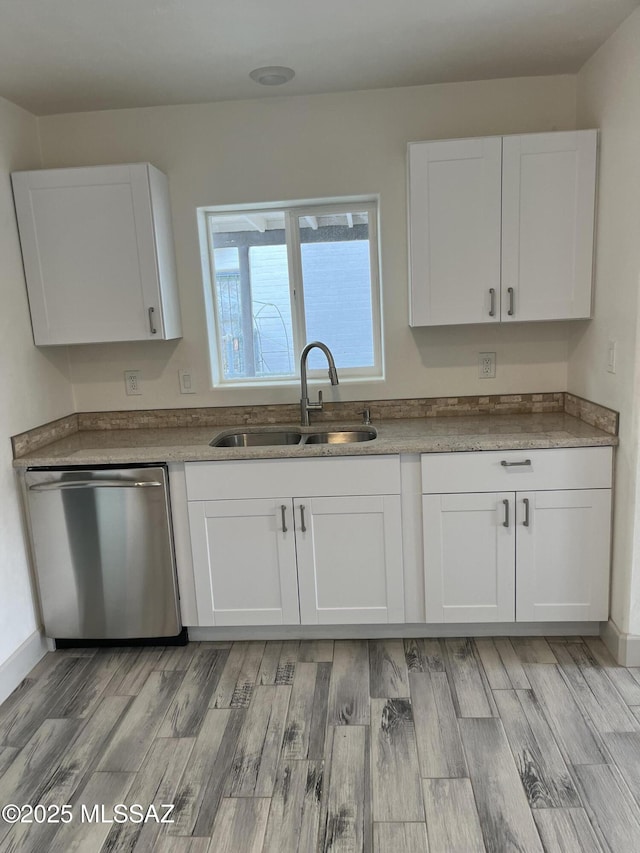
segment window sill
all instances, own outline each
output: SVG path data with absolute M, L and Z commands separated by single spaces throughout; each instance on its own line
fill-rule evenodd
M 229 381 L 215 383 L 211 386 L 212 390 L 222 391 L 228 389 L 246 389 L 257 390 L 267 388 L 300 388 L 301 379 L 297 377 L 292 379 L 279 379 L 254 381 L 250 379 L 233 382 Z M 377 383 L 381 383 L 385 381 L 384 375 L 358 376 L 344 376 L 338 368 L 339 386 L 346 385 Z M 324 376 L 308 376 L 308 386 L 320 386 L 329 385 L 329 381 L 324 370 Z

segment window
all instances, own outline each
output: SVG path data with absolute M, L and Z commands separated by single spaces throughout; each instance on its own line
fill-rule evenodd
M 320 340 L 327 344 L 333 353 L 341 378 L 382 378 L 382 360 L 376 202 L 361 202 L 258 209 L 205 208 L 199 211 L 205 274 L 209 335 L 214 385 L 282 383 L 297 381 L 299 355 L 306 342 Z M 313 350 L 309 358 L 310 371 L 327 369 L 322 354 Z

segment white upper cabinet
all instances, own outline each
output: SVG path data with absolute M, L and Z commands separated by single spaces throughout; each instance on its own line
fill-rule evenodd
M 181 329 L 167 177 L 148 163 L 31 171 L 13 173 L 12 180 L 26 276 L 35 345 L 76 344 L 98 342 L 168 339 L 181 337 Z
M 411 310 L 411 326 L 494 322 L 499 319 L 500 279 L 501 167 L 502 139 L 497 137 L 410 144 L 409 149 Z
M 411 326 L 586 318 L 591 315 L 592 271 L 597 141 L 597 130 L 410 143 L 408 152 Z
M 592 130 L 505 137 L 503 141 L 502 228 L 502 321 L 587 318 L 591 316 L 591 293 L 594 225 L 597 132 Z

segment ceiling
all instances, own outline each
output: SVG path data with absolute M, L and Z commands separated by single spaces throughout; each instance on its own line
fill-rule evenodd
M 575 72 L 639 4 L 640 0 L 64 0 L 62 0 L 0 0 L 0 95 L 39 115 L 67 112 L 392 87 L 442 82 Z M 248 78 L 249 71 L 263 65 L 283 65 L 295 68 L 295 79 L 282 87 L 262 87 Z

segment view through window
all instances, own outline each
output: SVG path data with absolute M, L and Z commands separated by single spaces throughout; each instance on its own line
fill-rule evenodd
M 297 357 L 307 341 L 320 340 L 329 345 L 342 376 L 381 376 L 380 302 L 375 202 L 351 206 L 339 205 L 305 208 L 204 212 L 210 267 L 211 301 L 210 332 L 215 373 L 218 383 L 254 383 L 293 380 L 298 373 Z M 311 370 L 324 367 L 319 353 L 311 353 L 309 364 Z

